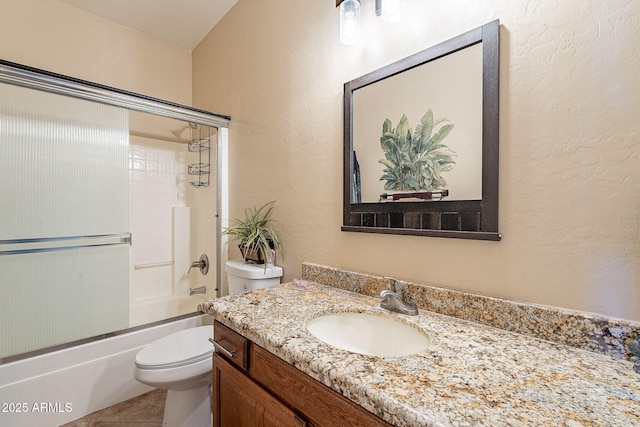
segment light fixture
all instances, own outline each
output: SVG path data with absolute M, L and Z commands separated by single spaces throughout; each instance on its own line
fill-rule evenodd
M 346 45 L 353 45 L 358 41 L 360 30 L 360 0 L 344 0 L 339 4 L 340 10 L 340 42 Z
M 382 4 L 382 0 L 376 0 L 376 15 L 381 16 L 384 22 L 396 22 L 400 20 L 402 11 L 404 4 L 405 0 L 384 0 L 384 8 Z
M 340 8 L 340 41 L 346 45 L 353 45 L 358 41 L 360 30 L 360 0 L 336 0 L 336 6 Z M 375 12 L 377 16 L 381 16 L 384 22 L 396 22 L 400 20 L 402 9 L 406 0 L 383 0 L 375 0 Z

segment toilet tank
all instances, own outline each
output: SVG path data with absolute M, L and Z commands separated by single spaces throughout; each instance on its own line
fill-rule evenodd
M 227 261 L 225 267 L 228 277 L 229 294 L 236 294 L 259 289 L 266 287 L 275 285 L 280 283 L 280 279 L 283 275 L 283 271 L 281 267 L 273 265 L 267 265 L 266 271 L 264 265 L 254 264 L 249 264 L 242 261 Z

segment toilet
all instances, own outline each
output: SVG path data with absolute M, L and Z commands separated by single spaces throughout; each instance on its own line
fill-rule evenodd
M 138 352 L 135 358 L 134 378 L 140 382 L 153 387 L 167 390 L 167 395 L 163 419 L 163 427 L 210 427 L 212 423 L 211 403 L 210 396 L 212 380 L 212 356 L 214 349 L 208 338 L 213 338 L 213 325 L 206 325 L 176 332 L 151 343 Z M 278 284 L 283 274 L 282 268 L 274 265 L 267 265 L 266 270 L 263 265 L 234 261 L 227 261 L 226 265 L 230 295 L 254 290 Z
M 140 382 L 158 388 L 167 390 L 163 421 L 163 427 L 210 427 L 212 423 L 210 392 L 212 380 L 212 361 L 213 347 L 209 340 L 213 335 L 213 325 L 206 325 L 176 332 L 151 343 L 138 352 L 135 358 L 134 378 Z
M 228 286 L 230 295 L 251 291 L 275 285 L 280 283 L 280 279 L 283 275 L 283 271 L 281 267 L 270 264 L 266 266 L 258 264 L 245 263 L 244 261 L 227 261 L 225 267 L 228 277 Z

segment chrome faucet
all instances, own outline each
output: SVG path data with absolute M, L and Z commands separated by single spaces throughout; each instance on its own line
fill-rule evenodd
M 391 277 L 387 277 L 391 284 L 393 290 L 385 290 L 381 291 L 379 296 L 383 299 L 381 300 L 380 307 L 391 311 L 409 315 L 418 315 L 418 309 L 415 303 L 408 302 L 403 299 L 402 291 L 403 287 L 400 281 Z
M 206 292 L 206 286 L 203 286 L 195 288 L 190 288 L 189 291 L 189 295 L 191 296 L 195 294 L 205 294 Z
M 209 262 L 208 258 L 206 254 L 202 254 L 199 260 L 195 261 L 194 260 L 188 270 L 187 274 L 189 274 L 192 268 L 196 268 L 200 269 L 201 273 L 204 275 L 208 274 L 209 268 Z

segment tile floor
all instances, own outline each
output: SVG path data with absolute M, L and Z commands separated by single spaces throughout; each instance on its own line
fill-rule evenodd
M 161 427 L 165 401 L 166 397 L 166 390 L 161 390 L 157 389 L 152 391 L 88 415 L 82 418 L 66 424 L 60 427 Z

